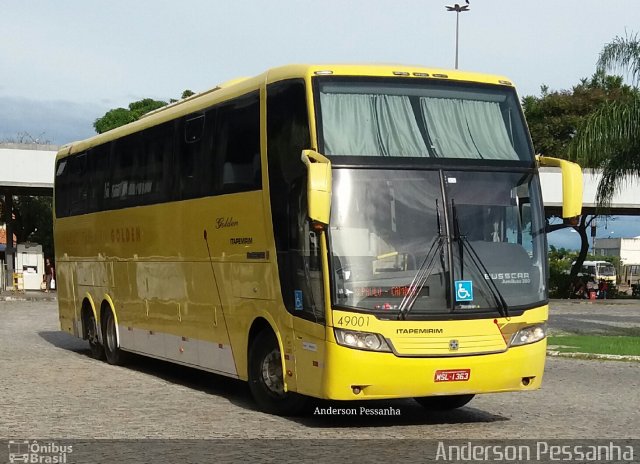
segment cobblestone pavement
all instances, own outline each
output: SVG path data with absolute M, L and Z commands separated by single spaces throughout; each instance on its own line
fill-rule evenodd
M 391 407 L 399 409 L 400 416 L 345 416 L 313 415 L 294 419 L 271 416 L 256 411 L 245 383 L 137 356 L 127 367 L 114 367 L 89 357 L 88 344 L 59 331 L 56 303 L 51 301 L 0 301 L 0 438 L 174 438 L 436 438 L 445 439 L 500 438 L 640 438 L 640 367 L 638 363 L 593 361 L 549 358 L 542 390 L 528 393 L 489 394 L 476 397 L 467 407 L 448 413 L 428 413 L 411 400 L 368 403 L 370 407 Z M 346 405 L 320 402 L 321 407 Z

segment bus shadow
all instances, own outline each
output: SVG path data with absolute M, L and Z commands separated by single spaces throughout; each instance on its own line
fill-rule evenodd
M 246 382 L 190 367 L 132 353 L 127 353 L 125 363 L 122 368 L 159 378 L 171 383 L 225 398 L 233 404 L 243 408 L 257 410 L 257 407 L 251 398 L 249 389 Z M 76 338 L 65 332 L 59 331 L 42 331 L 37 334 L 55 347 L 76 353 L 76 354 L 90 359 L 98 363 L 104 362 L 93 358 L 87 341 Z
M 473 403 L 457 410 L 442 412 L 428 411 L 411 399 L 395 400 L 349 401 L 334 401 L 311 399 L 305 411 L 299 416 L 282 418 L 310 428 L 388 427 L 392 426 L 437 425 L 475 423 L 489 423 L 509 420 L 509 418 L 491 413 L 473 407 Z M 233 404 L 244 409 L 259 411 L 246 382 L 170 362 L 128 353 L 124 368 L 162 379 L 168 382 L 224 398 Z M 61 331 L 42 331 L 37 334 L 53 346 L 93 359 L 88 343 Z
M 429 411 L 411 399 L 393 400 L 349 401 L 345 402 L 320 400 L 312 399 L 305 414 L 298 417 L 291 417 L 290 419 L 305 426 L 314 428 L 337 427 L 378 427 L 424 425 L 435 425 L 500 422 L 509 420 L 509 418 L 484 411 L 469 405 L 459 409 L 448 411 Z

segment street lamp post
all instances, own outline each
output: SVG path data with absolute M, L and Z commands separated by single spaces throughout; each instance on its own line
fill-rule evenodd
M 458 69 L 458 57 L 459 35 L 459 14 L 462 12 L 470 11 L 469 0 L 465 0 L 467 4 L 462 6 L 456 3 L 452 6 L 444 6 L 449 11 L 456 11 L 456 32 L 455 53 L 455 69 Z

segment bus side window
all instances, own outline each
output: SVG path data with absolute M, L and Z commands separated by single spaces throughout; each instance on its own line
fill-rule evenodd
M 307 215 L 306 184 L 306 170 L 300 159 L 301 151 L 311 147 L 305 86 L 303 80 L 291 80 L 270 84 L 267 88 L 267 153 L 272 217 L 282 295 L 285 306 L 289 312 L 318 322 L 324 319 L 323 308 L 322 276 L 319 264 L 318 236 L 310 231 Z
M 132 181 L 134 165 L 134 152 L 133 148 L 132 137 L 131 136 L 117 140 L 114 145 L 111 161 L 110 180 L 109 209 L 115 209 L 130 206 L 129 191 L 129 185 Z
M 217 162 L 214 150 L 214 137 L 216 125 L 218 109 L 217 107 L 211 107 L 205 111 L 205 124 L 201 142 L 202 146 L 202 158 L 200 172 L 199 172 L 201 187 L 201 196 L 212 196 L 218 193 L 219 188 L 216 182 Z
M 87 159 L 86 152 L 70 158 L 70 172 L 69 187 L 72 192 L 78 192 L 71 197 L 69 214 L 74 215 L 83 214 L 87 212 L 88 189 L 89 180 L 87 175 Z
M 254 93 L 218 107 L 216 128 L 214 138 L 214 152 L 220 171 L 222 193 L 226 193 L 256 190 L 261 189 L 260 136 L 260 117 L 259 94 Z
M 197 198 L 200 194 L 200 183 L 198 177 L 199 168 L 202 150 L 202 141 L 205 125 L 205 114 L 193 114 L 187 116 L 181 121 L 183 129 L 178 151 L 177 156 L 179 198 L 184 199 Z
M 55 210 L 57 218 L 69 216 L 69 200 L 68 189 L 70 178 L 70 173 L 69 158 L 66 158 L 59 161 L 56 168 L 55 191 Z
M 173 172 L 171 167 L 173 148 L 173 123 L 169 122 L 148 129 L 143 132 L 143 145 L 142 150 L 144 154 L 144 164 L 140 164 L 140 170 L 138 176 L 138 190 L 141 192 L 140 203 L 149 204 L 171 200 L 169 185 L 169 173 Z
M 89 151 L 90 155 L 88 159 L 88 175 L 89 179 L 88 194 L 88 212 L 92 212 L 101 211 L 104 206 L 104 185 L 108 177 L 110 142 L 93 148 Z

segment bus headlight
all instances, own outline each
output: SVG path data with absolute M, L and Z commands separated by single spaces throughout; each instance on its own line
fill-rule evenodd
M 510 346 L 519 346 L 534 343 L 540 341 L 546 337 L 546 324 L 545 323 L 541 324 L 538 324 L 526 327 L 519 330 L 513 335 L 510 342 Z
M 389 352 L 391 351 L 385 339 L 380 334 L 365 332 L 347 330 L 335 328 L 334 331 L 336 340 L 339 345 L 359 349 L 372 351 Z

